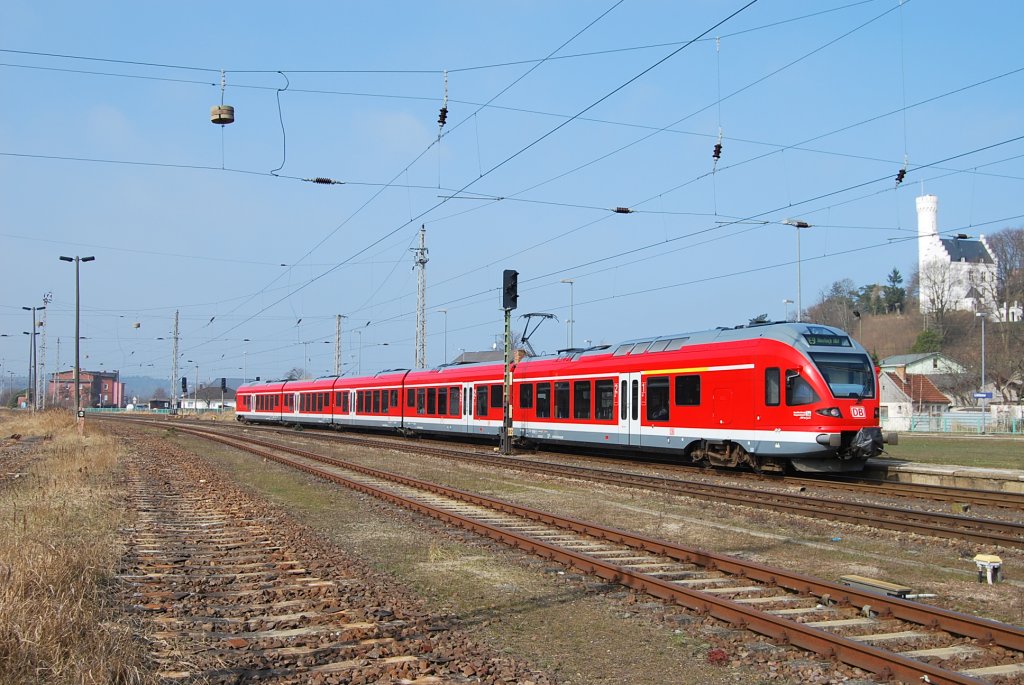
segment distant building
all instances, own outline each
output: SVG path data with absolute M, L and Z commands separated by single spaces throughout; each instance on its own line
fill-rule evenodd
M 888 430 L 906 431 L 911 429 L 911 417 L 915 415 L 936 415 L 946 413 L 952 404 L 951 399 L 938 389 L 930 376 L 922 374 L 912 374 L 900 375 L 894 372 L 883 372 L 880 376 L 880 424 Z
M 960 237 L 942 238 L 938 230 L 938 198 L 932 194 L 916 197 L 918 224 L 919 291 L 920 311 L 925 314 L 941 311 L 962 311 L 985 312 L 991 320 L 1021 321 L 1022 309 L 1019 303 L 1006 304 L 997 302 L 997 275 L 998 261 L 982 234 L 977 239 L 960 233 Z
M 918 374 L 929 375 L 963 374 L 967 369 L 955 361 L 938 352 L 930 353 L 916 353 L 890 356 L 882 360 L 878 365 L 883 373 L 892 372 L 901 377 Z
M 125 384 L 119 381 L 119 371 L 108 372 L 79 370 L 79 379 L 81 403 L 83 407 L 119 408 L 124 406 Z M 49 396 L 55 398 L 55 404 L 61 406 L 73 406 L 75 399 L 74 370 L 54 373 L 49 382 Z
M 180 398 L 180 408 L 184 410 L 227 410 L 236 408 L 236 389 L 228 388 L 222 393 L 219 385 L 201 387 L 187 397 Z

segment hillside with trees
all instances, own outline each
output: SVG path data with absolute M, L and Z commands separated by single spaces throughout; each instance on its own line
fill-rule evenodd
M 913 273 L 908 280 L 894 267 L 883 283 L 857 284 L 849 278 L 837 280 L 821 292 L 817 301 L 805 311 L 804 319 L 842 328 L 858 339 L 877 361 L 893 355 L 915 352 L 941 352 L 966 367 L 967 371 L 950 387 L 944 388 L 962 404 L 973 404 L 972 393 L 979 389 L 981 381 L 981 353 L 982 319 L 973 313 L 941 306 L 940 281 L 933 275 Z M 1024 321 L 1007 321 L 1006 308 L 1000 317 L 991 316 L 985 320 L 985 366 L 987 381 L 995 385 L 995 401 L 1021 403 L 1024 398 Z M 995 290 L 995 302 L 1010 304 L 1024 302 L 1024 228 L 1010 228 L 988 237 L 987 241 L 999 260 Z M 937 310 L 924 317 L 918 309 L 921 288 L 931 288 L 931 302 L 940 304 Z

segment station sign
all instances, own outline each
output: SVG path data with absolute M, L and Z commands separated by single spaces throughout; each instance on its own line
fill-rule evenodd
M 973 392 L 973 397 L 977 399 L 992 399 L 994 393 L 990 392 Z

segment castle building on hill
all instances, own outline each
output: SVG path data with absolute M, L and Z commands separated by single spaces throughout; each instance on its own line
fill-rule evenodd
M 924 195 L 916 198 L 918 222 L 919 296 L 921 312 L 925 314 L 955 310 L 987 313 L 988 318 L 995 320 L 1001 314 L 997 307 L 997 260 L 982 234 L 976 239 L 963 234 L 950 238 L 942 238 L 938 231 L 938 198 L 933 195 Z

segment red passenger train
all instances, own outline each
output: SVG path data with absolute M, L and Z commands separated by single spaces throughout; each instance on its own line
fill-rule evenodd
M 864 348 L 839 329 L 807 323 L 770 323 L 630 341 L 617 345 L 564 351 L 554 356 L 526 358 L 514 366 L 510 406 L 516 445 L 570 445 L 677 455 L 681 462 L 782 472 L 790 464 L 795 470 L 822 472 L 855 471 L 884 448 L 879 419 L 877 372 Z M 497 440 L 503 424 L 503 366 L 499 363 L 447 365 L 431 370 L 389 370 L 367 377 L 344 377 L 247 385 L 237 390 L 237 419 L 241 421 L 481 437 Z

